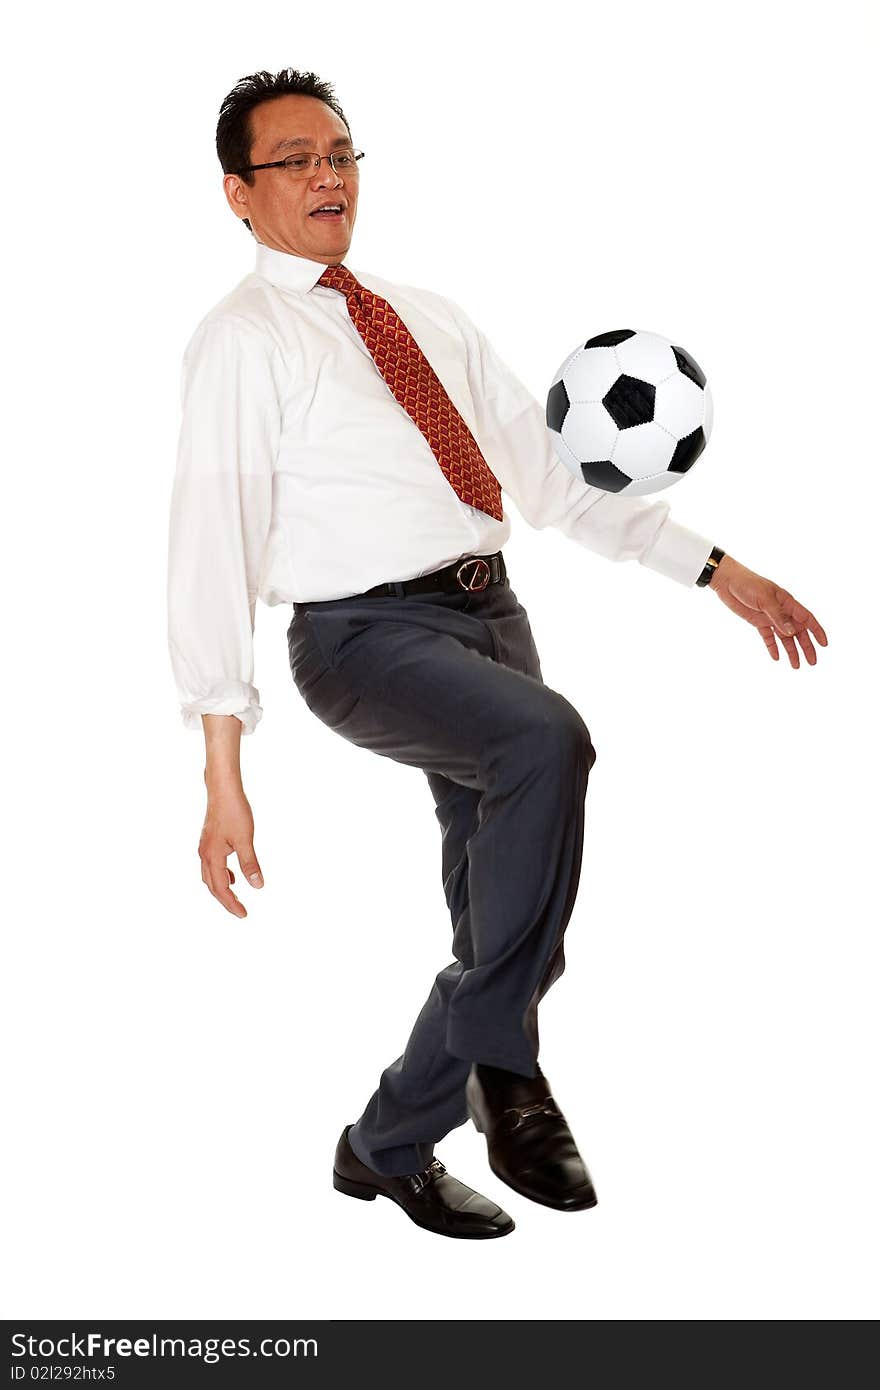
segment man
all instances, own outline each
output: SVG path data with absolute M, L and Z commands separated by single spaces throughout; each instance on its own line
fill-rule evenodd
M 485 1136 L 493 1172 L 517 1193 L 558 1210 L 584 1210 L 597 1202 L 590 1175 L 538 1062 L 537 1002 L 564 969 L 563 938 L 580 879 L 586 785 L 596 754 L 588 729 L 568 700 L 544 684 L 529 622 L 507 578 L 501 548 L 509 533 L 502 486 L 534 527 L 550 525 L 613 560 L 632 559 L 680 583 L 710 588 L 734 612 L 757 628 L 775 660 L 777 636 L 797 668 L 796 638 L 811 665 L 825 632 L 793 595 L 670 518 L 668 502 L 614 496 L 581 484 L 554 457 L 540 407 L 457 304 L 429 291 L 398 285 L 345 266 L 357 213 L 361 155 L 331 87 L 311 73 L 287 71 L 242 79 L 222 104 L 216 139 L 228 204 L 256 238 L 256 266 L 199 322 L 183 357 L 183 413 L 169 537 L 169 644 L 185 725 L 205 731 L 208 806 L 199 848 L 204 883 L 229 912 L 245 917 L 226 859 L 234 851 L 248 883 L 263 886 L 239 764 L 240 736 L 253 731 L 262 713 L 252 674 L 255 599 L 294 605 L 288 638 L 292 677 L 312 712 L 347 740 L 425 771 L 442 831 L 443 884 L 453 923 L 454 962 L 439 972 L 401 1056 L 387 1068 L 361 1117 L 342 1131 L 334 1157 L 334 1187 L 357 1198 L 389 1197 L 419 1226 L 450 1237 L 489 1238 L 510 1233 L 515 1223 L 498 1205 L 452 1177 L 434 1154 L 435 1142 L 470 1116 Z

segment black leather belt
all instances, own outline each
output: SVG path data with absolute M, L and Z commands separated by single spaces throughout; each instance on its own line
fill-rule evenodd
M 453 593 L 462 591 L 477 592 L 493 584 L 504 582 L 508 574 L 501 550 L 490 555 L 472 555 L 460 558 L 433 572 L 403 581 L 390 581 L 376 585 L 364 592 L 364 595 L 401 596 L 406 594 L 437 591 Z

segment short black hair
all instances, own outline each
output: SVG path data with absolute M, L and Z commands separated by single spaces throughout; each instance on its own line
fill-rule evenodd
M 351 137 L 349 124 L 329 82 L 321 79 L 313 72 L 300 72 L 290 67 L 273 73 L 263 70 L 241 78 L 222 101 L 216 131 L 216 151 L 224 173 L 233 173 L 251 163 L 252 136 L 249 113 L 261 103 L 288 94 L 312 96 L 324 102 L 342 119 Z M 251 172 L 240 175 L 242 181 L 251 187 L 256 176 Z M 253 235 L 249 221 L 245 217 L 244 224 Z

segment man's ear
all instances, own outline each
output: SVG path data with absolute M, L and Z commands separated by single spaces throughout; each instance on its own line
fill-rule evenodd
M 223 183 L 224 192 L 228 203 L 234 214 L 242 221 L 247 208 L 247 197 L 241 181 L 238 176 L 230 174 L 224 176 Z

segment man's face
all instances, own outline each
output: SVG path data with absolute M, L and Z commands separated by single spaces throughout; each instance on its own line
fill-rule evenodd
M 358 173 L 336 173 L 326 159 L 310 177 L 293 178 L 284 168 L 262 169 L 253 173 L 254 185 L 248 186 L 236 174 L 224 176 L 224 189 L 231 207 L 239 218 L 247 217 L 258 240 L 269 247 L 328 264 L 339 264 L 347 254 L 353 234 L 358 195 Z M 260 103 L 250 114 L 252 142 L 249 164 L 260 164 L 308 149 L 325 156 L 352 142 L 345 124 L 321 99 L 302 95 L 286 95 Z M 312 215 L 314 209 L 326 201 L 343 204 L 342 216 Z

